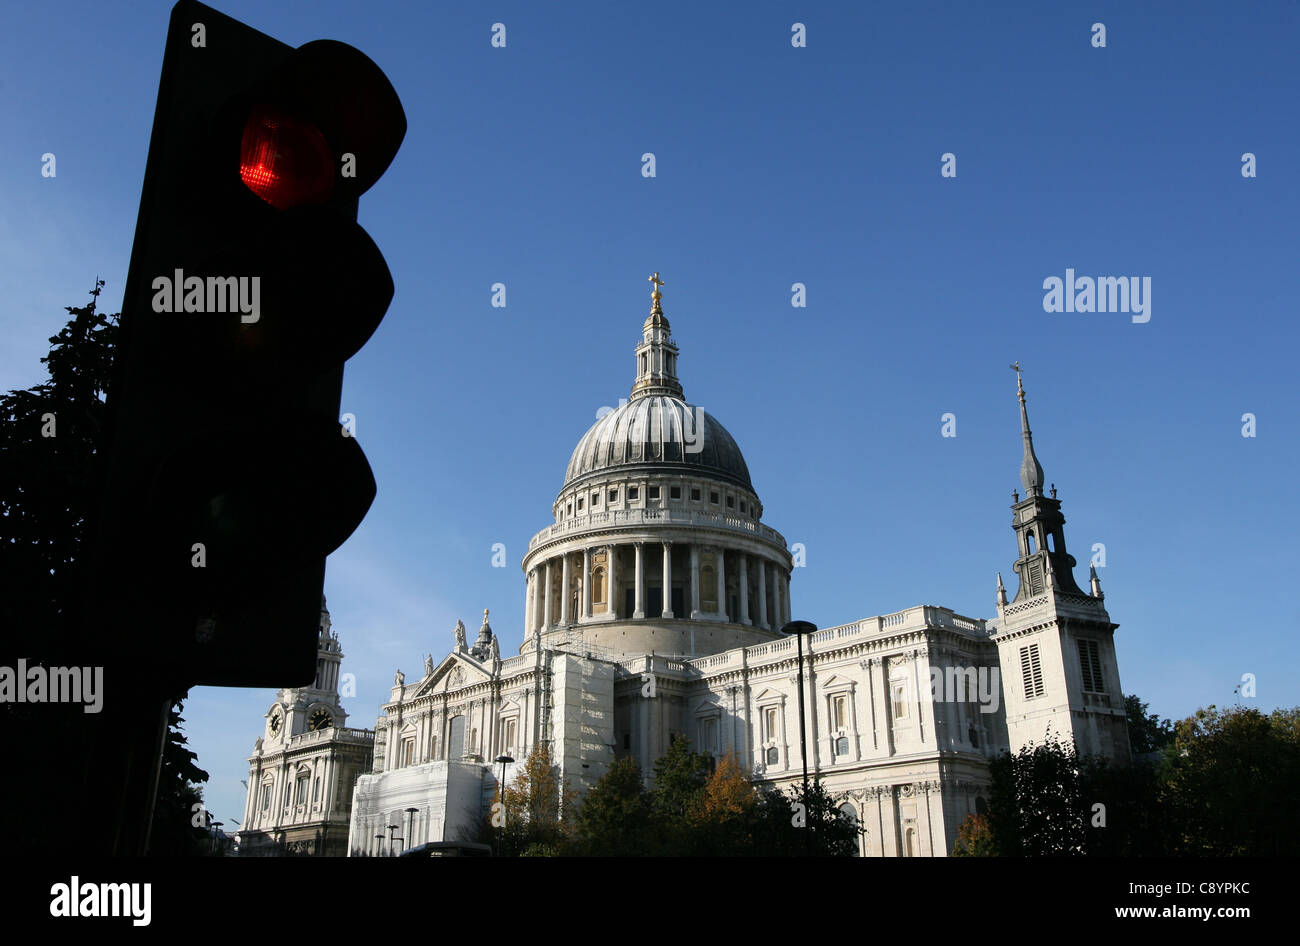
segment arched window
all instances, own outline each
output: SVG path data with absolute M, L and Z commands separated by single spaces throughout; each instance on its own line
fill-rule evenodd
M 640 357 L 641 363 L 641 374 L 644 375 L 647 373 L 647 357 L 646 353 L 642 353 Z
M 905 857 L 916 857 L 915 833 L 915 829 L 908 827 L 905 833 Z
M 1048 533 L 1045 540 L 1048 550 L 1054 553 L 1056 552 L 1055 533 Z
M 1035 553 L 1035 537 L 1033 531 L 1029 530 L 1026 534 L 1026 538 L 1028 553 L 1031 555 Z
M 717 610 L 716 573 L 712 564 L 702 566 L 699 570 L 701 588 L 700 593 L 702 610 L 712 612 Z
M 605 580 L 605 572 L 603 567 L 598 566 L 593 570 L 592 579 L 593 584 L 592 589 L 592 598 L 593 604 L 603 604 L 605 600 L 604 594 Z
M 839 806 L 838 812 L 840 817 L 845 821 L 852 825 L 856 831 L 858 824 L 858 815 L 854 806 L 850 802 L 845 802 Z M 855 848 L 853 856 L 861 856 L 860 844 L 860 840 L 855 839 Z

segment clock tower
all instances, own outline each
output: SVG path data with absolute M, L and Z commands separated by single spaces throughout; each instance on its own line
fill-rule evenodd
M 250 761 L 249 789 L 241 838 L 241 853 L 268 853 L 345 854 L 352 790 L 357 778 L 370 770 L 374 731 L 346 728 L 347 714 L 340 702 L 342 649 L 322 596 L 316 675 L 310 686 L 281 689 L 265 716 L 264 734 L 257 740 Z

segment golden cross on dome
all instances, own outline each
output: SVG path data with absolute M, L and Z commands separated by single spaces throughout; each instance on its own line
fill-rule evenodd
M 658 303 L 661 298 L 661 293 L 659 287 L 666 284 L 659 278 L 659 274 L 657 271 L 648 279 L 654 286 L 652 293 L 652 301 Z

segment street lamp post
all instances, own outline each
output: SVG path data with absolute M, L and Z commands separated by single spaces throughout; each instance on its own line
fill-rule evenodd
M 805 849 L 809 849 L 811 845 L 807 807 L 809 795 L 809 784 L 807 758 L 804 690 L 803 651 L 802 641 L 804 636 L 818 631 L 817 625 L 804 621 L 791 621 L 781 628 L 781 634 L 796 636 L 798 646 L 798 704 L 800 724 L 800 743 L 802 762 L 803 786 L 803 801 L 805 808 Z
M 501 806 L 500 822 L 497 826 L 497 857 L 502 856 L 505 813 L 505 800 L 504 796 L 506 771 L 506 765 L 513 763 L 515 759 L 503 753 L 494 760 L 501 764 L 501 775 L 498 785 L 498 795 Z
M 408 807 L 405 811 L 408 815 L 408 829 L 407 840 L 413 840 L 413 815 L 418 812 L 419 809 L 415 807 Z
M 394 848 L 393 847 L 393 832 L 400 826 L 393 824 L 387 825 L 388 835 L 388 847 L 389 855 L 392 856 Z
M 383 845 L 384 835 L 381 833 L 375 835 L 378 842 L 377 846 L 378 856 L 383 856 Z

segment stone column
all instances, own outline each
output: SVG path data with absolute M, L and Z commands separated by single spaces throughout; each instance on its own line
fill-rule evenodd
M 790 575 L 782 569 L 781 580 L 783 591 L 782 599 L 783 607 L 783 623 L 789 623 L 792 619 L 792 614 L 790 596 Z
M 700 614 L 700 577 L 699 546 L 696 542 L 690 545 L 690 586 L 691 590 L 690 609 L 690 618 L 698 621 Z
M 753 625 L 749 615 L 748 598 L 747 555 L 742 552 L 739 556 L 739 619 L 741 624 Z
M 531 569 L 526 575 L 525 610 L 525 637 L 531 634 L 533 629 L 532 624 L 533 619 L 534 589 L 533 580 L 534 574 Z
M 552 626 L 552 564 L 550 560 L 545 563 L 544 618 L 543 630 L 549 631 Z
M 641 619 L 645 618 L 644 607 L 644 596 L 645 592 L 643 552 L 643 542 L 635 542 L 635 597 L 633 619 Z
M 671 607 L 672 575 L 672 557 L 671 553 L 672 543 L 668 541 L 663 541 L 663 569 L 662 592 L 662 618 L 669 619 L 673 618 L 674 614 Z
M 619 588 L 618 583 L 619 579 L 618 572 L 618 545 L 609 545 L 607 549 L 608 565 L 608 584 L 607 595 L 608 613 L 612 619 L 617 619 L 618 615 Z
M 592 567 L 592 551 L 590 547 L 586 547 L 583 551 L 582 596 L 582 612 L 581 616 L 583 620 L 589 620 L 592 615 L 592 596 L 591 589 Z
M 562 557 L 562 569 L 560 602 L 561 608 L 561 625 L 568 625 L 572 620 L 569 603 L 571 578 L 570 567 L 570 555 L 566 552 Z
M 767 569 L 766 560 L 760 556 L 757 560 L 759 571 L 758 600 L 759 612 L 759 625 L 765 628 L 770 627 L 768 620 L 766 576 Z
M 725 593 L 726 589 L 725 582 L 725 549 L 719 545 L 716 550 L 715 560 L 716 566 L 716 589 L 718 613 L 723 620 L 727 620 Z
M 538 629 L 541 624 L 542 612 L 542 590 L 543 578 L 540 568 L 533 568 L 534 575 L 533 582 L 533 598 L 532 623 L 528 630 L 530 635 Z

